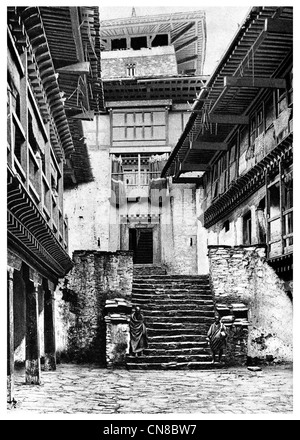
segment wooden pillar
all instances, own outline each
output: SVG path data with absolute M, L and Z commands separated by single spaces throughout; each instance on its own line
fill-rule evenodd
M 284 218 L 283 214 L 284 206 L 284 201 L 283 199 L 284 195 L 282 179 L 282 163 L 280 158 L 279 163 L 279 181 L 280 201 L 280 212 L 281 232 L 281 254 L 284 255 L 285 242 L 284 238 L 285 232 Z
M 8 265 L 8 319 L 7 348 L 7 385 L 8 403 L 12 403 L 14 399 L 14 283 L 13 285 L 14 268 Z
M 7 297 L 8 301 L 7 306 L 7 326 L 8 324 L 7 333 L 7 395 L 9 404 L 14 402 L 14 276 L 15 270 L 20 271 L 22 266 L 22 260 L 8 248 L 7 255 L 7 266 L 8 278 Z
M 39 319 L 38 296 L 38 289 L 41 284 L 41 279 L 31 268 L 29 271 L 29 282 L 27 282 L 27 292 L 26 299 L 27 303 L 26 312 L 26 349 L 25 372 L 25 382 L 29 385 L 41 385 L 41 371 L 40 348 Z
M 266 215 L 266 234 L 267 254 L 267 258 L 269 257 L 270 249 L 270 221 L 269 223 L 270 215 L 270 208 L 269 197 L 269 193 L 268 182 L 269 184 L 268 173 L 266 169 L 265 174 L 265 189 L 266 193 L 265 197 Z
M 44 330 L 45 356 L 44 371 L 56 371 L 56 350 L 55 327 L 55 300 L 54 295 L 55 285 L 51 282 L 49 280 L 45 289 L 44 298 Z

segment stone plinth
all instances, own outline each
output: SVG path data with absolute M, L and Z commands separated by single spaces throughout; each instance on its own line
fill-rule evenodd
M 116 299 L 113 301 L 110 300 L 106 302 L 105 312 L 109 314 L 105 317 L 106 329 L 106 361 L 109 368 L 126 366 L 126 357 L 129 353 L 130 345 L 130 327 L 129 327 L 132 305 L 126 301 L 121 299 Z

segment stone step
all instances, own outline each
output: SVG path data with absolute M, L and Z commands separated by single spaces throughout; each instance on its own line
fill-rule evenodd
M 165 351 L 174 350 L 182 350 L 195 349 L 204 350 L 209 347 L 207 341 L 200 342 L 199 340 L 195 341 L 186 341 L 184 342 L 180 341 L 176 342 L 176 341 L 171 342 L 167 341 L 159 342 L 153 342 L 153 338 L 149 343 L 149 349 L 152 350 L 161 350 Z
M 214 311 L 213 309 L 209 307 L 209 309 L 203 310 L 198 310 L 192 309 L 190 308 L 185 310 L 181 309 L 164 310 L 150 309 L 144 309 L 143 312 L 145 318 L 159 317 L 163 318 L 168 317 L 184 317 L 188 316 L 209 317 L 213 317 L 214 315 Z
M 174 324 L 178 323 L 182 324 L 186 323 L 205 324 L 211 324 L 213 321 L 213 317 L 207 316 L 201 316 L 203 317 L 195 316 L 185 316 L 181 317 L 173 316 L 175 317 L 170 316 L 172 317 L 149 317 L 146 321 L 145 319 L 146 326 L 150 324 L 151 323 Z
M 195 356 L 193 355 L 211 356 L 210 350 L 208 347 L 202 348 L 196 347 L 198 348 L 193 348 L 169 349 L 167 350 L 162 348 L 152 349 L 153 348 L 144 350 L 144 353 L 145 357 L 152 356 L 188 356 L 190 355 Z
M 127 365 L 128 369 L 133 370 L 162 370 L 166 369 L 181 370 L 196 370 L 217 369 L 221 369 L 224 365 L 217 363 L 213 364 L 212 362 L 187 362 L 166 364 L 162 363 L 136 363 L 127 361 Z
M 140 284 L 156 284 L 154 285 L 173 284 L 177 283 L 179 284 L 210 285 L 210 283 L 209 279 L 195 278 L 194 279 L 190 278 L 181 277 L 175 278 L 177 277 L 157 276 L 147 276 L 149 277 L 143 276 L 145 277 L 133 277 L 133 283 Z
M 164 337 L 163 341 L 167 342 L 168 341 L 172 341 L 174 337 L 178 337 L 183 336 L 183 341 L 185 337 L 186 340 L 199 341 L 203 342 L 206 337 L 207 331 L 200 329 L 163 329 L 148 329 L 148 335 L 149 343 L 156 341 L 158 337 Z
M 163 315 L 165 311 L 170 312 L 180 310 L 181 312 L 193 310 L 197 310 L 206 311 L 214 311 L 213 302 L 208 303 L 205 301 L 198 301 L 200 302 L 186 303 L 171 303 L 169 302 L 164 304 L 160 304 L 159 309 Z M 146 309 L 144 309 L 144 314 L 149 312 L 151 315 L 151 312 L 156 312 L 158 308 L 156 303 L 150 302 L 132 301 L 133 306 L 147 305 Z M 197 305 L 197 308 L 194 306 Z
M 188 332 L 191 334 L 198 334 L 200 333 L 207 334 L 209 327 L 209 325 L 203 323 L 199 323 L 195 324 L 196 323 L 189 324 L 191 323 L 177 324 L 173 324 L 161 322 L 157 323 L 149 323 L 148 321 L 147 328 L 149 334 L 156 334 L 165 332 L 166 335 L 171 334 L 175 334 L 176 331 L 179 334 Z
M 209 281 L 209 275 L 157 275 L 149 276 L 145 276 L 137 277 L 137 279 L 141 279 L 142 280 L 146 279 L 163 280 L 163 281 L 168 280 L 177 280 L 200 281 Z
M 160 304 L 161 303 L 170 303 L 171 301 L 178 304 L 181 302 L 184 304 L 191 304 L 196 301 L 205 301 L 208 296 L 202 295 L 203 294 L 196 295 L 198 294 L 188 296 L 179 294 L 175 295 L 145 295 L 135 294 L 133 295 L 132 296 L 132 302 L 134 302 L 143 301 L 144 303 L 148 301 L 149 302 Z M 209 300 L 207 301 L 211 301 L 211 299 Z
M 132 356 L 128 356 L 127 360 L 129 361 L 127 362 L 142 363 L 147 362 L 148 364 L 153 363 L 171 363 L 175 362 L 180 363 L 187 362 L 207 362 L 211 361 L 211 356 L 208 354 L 203 354 L 201 355 L 180 355 L 176 356 L 174 355 L 166 356 L 168 355 L 152 356 L 144 356 L 146 355 L 136 357 Z
M 155 344 L 166 343 L 170 344 L 171 343 L 202 343 L 207 342 L 206 339 L 207 336 L 205 334 L 201 333 L 196 334 L 187 332 L 182 333 L 182 331 L 176 333 L 176 331 L 169 335 L 164 334 L 160 334 L 152 335 L 149 341 L 150 347 L 151 347 Z
M 133 286 L 132 291 L 133 295 L 137 294 L 142 295 L 163 295 L 167 294 L 180 295 L 201 294 L 207 296 L 211 295 L 211 293 L 209 289 L 191 288 L 184 289 L 170 288 L 148 288 L 142 287 L 138 288 Z
M 177 282 L 175 281 L 171 283 L 156 283 L 152 281 L 143 283 L 133 281 L 132 285 L 133 289 L 140 289 L 159 290 L 163 290 L 180 289 L 185 291 L 188 290 L 201 290 L 210 291 L 210 287 L 209 284 L 199 283 L 189 283 Z
M 187 300 L 183 299 L 175 299 L 169 298 L 157 299 L 145 299 L 132 297 L 132 305 L 146 306 L 145 307 L 161 309 L 174 307 L 180 309 L 184 307 L 190 308 L 191 307 L 195 308 L 202 307 L 206 305 L 213 308 L 213 302 L 210 300 L 206 300 L 202 298 L 200 299 L 191 299 Z

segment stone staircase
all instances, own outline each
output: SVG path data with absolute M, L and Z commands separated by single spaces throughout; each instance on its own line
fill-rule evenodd
M 132 298 L 133 305 L 140 307 L 144 315 L 148 332 L 149 346 L 141 357 L 127 356 L 127 368 L 132 369 L 198 369 L 217 368 L 218 364 L 212 365 L 210 352 L 206 339 L 207 332 L 214 318 L 214 305 L 209 283 L 209 276 L 186 276 L 164 275 L 140 275 L 138 270 L 134 274 Z

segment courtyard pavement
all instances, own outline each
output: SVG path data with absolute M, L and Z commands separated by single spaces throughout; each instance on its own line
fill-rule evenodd
M 131 414 L 136 415 L 151 414 L 180 414 L 193 416 L 207 414 L 262 414 L 291 414 L 293 410 L 293 375 L 292 366 L 265 367 L 259 372 L 251 372 L 246 368 L 232 368 L 219 370 L 193 371 L 143 371 L 109 370 L 90 365 L 59 364 L 56 372 L 42 372 L 42 386 L 29 386 L 24 384 L 24 370 L 17 371 L 15 389 L 16 407 L 8 410 L 8 418 L 26 414 L 30 417 L 34 414 L 79 414 L 83 415 L 94 414 L 114 415 Z

